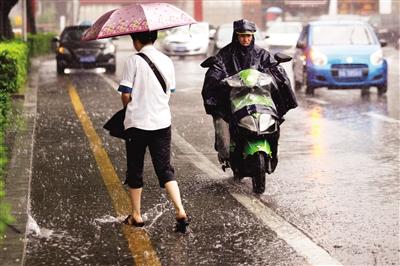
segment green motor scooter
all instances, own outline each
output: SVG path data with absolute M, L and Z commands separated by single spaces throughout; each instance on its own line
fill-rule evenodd
M 265 177 L 266 173 L 270 174 L 274 171 L 278 161 L 277 156 L 280 118 L 278 117 L 276 107 L 272 99 L 271 92 L 278 89 L 276 81 L 274 77 L 271 73 L 263 73 L 253 69 L 245 69 L 232 76 L 229 77 L 224 80 L 230 88 L 230 101 L 232 114 L 230 124 L 230 131 L 231 139 L 229 164 L 232 169 L 235 180 L 240 180 L 244 177 L 252 177 L 253 192 L 260 194 L 265 191 Z M 279 55 L 274 57 L 280 62 L 290 61 L 292 59 L 285 55 L 280 58 Z

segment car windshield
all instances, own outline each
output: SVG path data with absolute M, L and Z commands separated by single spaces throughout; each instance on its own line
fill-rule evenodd
M 82 37 L 83 33 L 88 27 L 81 27 L 83 28 L 79 28 L 65 29 L 61 36 L 61 42 L 80 42 Z M 110 41 L 107 39 L 99 39 L 101 40 L 96 40 L 96 42 L 105 42 Z
M 199 24 L 194 24 L 189 27 L 190 26 L 183 26 L 175 28 L 174 27 L 171 31 L 171 34 L 203 34 L 208 35 L 209 33 L 208 25 L 203 23 L 197 23 Z
M 313 26 L 313 37 L 312 44 L 315 45 L 367 45 L 374 44 L 374 40 L 370 32 L 366 26 L 360 25 L 356 25 L 352 26 L 348 25 L 338 26 Z
M 302 28 L 301 24 L 296 25 L 298 24 L 280 23 L 273 23 L 269 28 L 267 31 L 268 34 L 298 34 L 301 32 Z

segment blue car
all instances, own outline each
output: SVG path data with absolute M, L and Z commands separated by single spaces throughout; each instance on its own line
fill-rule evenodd
M 372 86 L 376 87 L 380 95 L 386 93 L 387 89 L 387 61 L 383 58 L 382 47 L 386 45 L 386 40 L 379 41 L 372 28 L 367 22 L 355 20 L 342 20 L 340 21 L 317 21 L 311 22 L 303 28 L 297 43 L 293 64 L 293 68 L 295 85 L 295 89 L 299 90 L 305 88 L 306 94 L 313 94 L 316 88 L 325 87 L 329 89 L 340 89 L 359 88 L 367 91 Z

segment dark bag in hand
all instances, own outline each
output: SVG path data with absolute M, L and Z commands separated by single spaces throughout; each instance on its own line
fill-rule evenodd
M 109 131 L 110 135 L 115 137 L 124 139 L 126 138 L 125 134 L 124 123 L 126 108 L 123 108 L 116 113 L 104 124 L 103 128 Z

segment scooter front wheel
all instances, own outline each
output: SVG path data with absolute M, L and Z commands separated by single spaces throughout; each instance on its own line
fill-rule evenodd
M 253 191 L 255 193 L 260 194 L 264 193 L 265 189 L 265 177 L 266 173 L 265 160 L 265 154 L 261 152 L 257 152 L 259 153 L 254 154 L 255 165 L 254 174 L 252 177 Z

